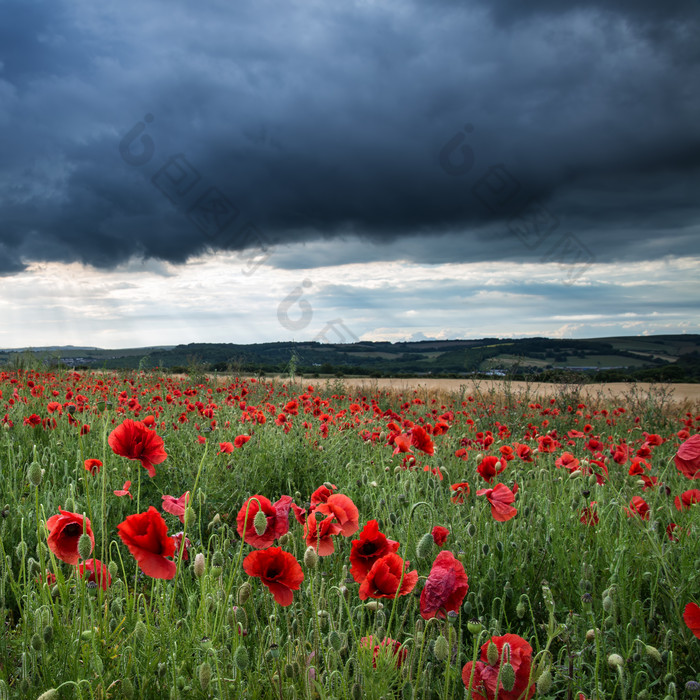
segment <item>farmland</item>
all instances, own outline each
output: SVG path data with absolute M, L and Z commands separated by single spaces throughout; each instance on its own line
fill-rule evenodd
M 180 376 L 153 371 L 54 371 L 0 372 L 1 563 L 0 600 L 5 629 L 0 642 L 0 691 L 8 697 L 49 698 L 454 698 L 682 698 L 700 688 L 700 509 L 697 395 L 642 386 L 622 392 L 585 391 L 586 387 L 495 383 L 438 385 L 286 379 Z

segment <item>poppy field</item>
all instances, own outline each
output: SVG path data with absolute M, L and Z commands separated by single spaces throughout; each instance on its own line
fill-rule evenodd
M 0 651 L 0 698 L 467 698 L 471 700 L 684 698 L 700 696 L 700 418 L 697 405 L 623 398 L 615 402 L 553 387 L 549 396 L 504 392 L 358 390 L 335 384 L 246 378 L 183 378 L 157 373 L 20 372 L 0 372 L 0 607 L 3 617 Z

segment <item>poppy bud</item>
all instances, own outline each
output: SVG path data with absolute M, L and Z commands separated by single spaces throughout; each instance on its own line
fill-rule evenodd
M 114 578 L 117 576 L 118 572 L 118 567 L 116 562 L 114 561 L 110 561 L 108 567 L 108 571 L 111 577 Z
M 383 604 L 376 600 L 371 600 L 365 604 L 365 607 L 371 611 L 375 611 L 383 609 Z
M 143 644 L 146 638 L 147 633 L 147 629 L 145 625 L 142 620 L 138 620 L 135 625 L 134 630 L 134 635 L 136 639 L 139 644 Z
M 17 544 L 15 551 L 17 557 L 18 557 L 23 563 L 26 557 L 28 549 L 27 544 L 22 540 Z
M 318 562 L 318 556 L 316 552 L 312 546 L 310 546 L 306 549 L 303 560 L 306 567 L 311 569 L 315 568 Z
M 490 666 L 494 666 L 498 663 L 499 657 L 498 649 L 496 645 L 493 641 L 490 641 L 487 648 L 487 660 Z
M 614 602 L 610 596 L 606 596 L 603 600 L 603 609 L 607 612 L 611 612 L 613 608 L 614 604 Z
M 509 664 L 511 659 L 511 649 L 510 644 L 506 642 L 502 647 L 501 658 L 501 662 Z
M 192 507 L 188 506 L 185 510 L 184 517 L 184 524 L 186 528 L 194 524 L 195 518 L 195 513 Z
M 255 515 L 254 520 L 254 528 L 258 536 L 262 536 L 265 532 L 267 528 L 267 518 L 265 514 L 262 510 L 258 510 Z
M 42 479 L 43 475 L 43 470 L 38 462 L 35 461 L 30 464 L 28 471 L 28 478 L 31 484 L 37 487 L 41 484 Z
M 219 514 L 217 513 L 216 513 L 212 520 L 208 523 L 207 530 L 211 530 L 222 522 Z
M 241 671 L 245 671 L 248 667 L 249 659 L 248 653 L 246 648 L 244 645 L 240 644 L 236 649 L 233 656 L 234 665 Z
M 506 663 L 501 667 L 500 672 L 500 680 L 502 684 L 504 689 L 508 692 L 512 690 L 515 685 L 516 678 L 515 671 L 513 667 L 510 663 Z
M 78 553 L 80 557 L 84 560 L 89 558 L 93 548 L 93 543 L 90 537 L 87 533 L 83 533 L 80 537 L 78 541 Z
M 525 616 L 527 610 L 526 606 L 523 602 L 522 600 L 521 600 L 516 607 L 516 612 L 517 616 L 521 619 Z
M 342 647 L 342 639 L 337 631 L 334 630 L 330 632 L 328 639 L 329 645 L 338 653 Z
M 208 662 L 203 662 L 199 668 L 199 672 L 198 673 L 200 685 L 203 691 L 206 692 L 211 680 L 212 674 L 212 668 Z
M 438 661 L 444 661 L 449 655 L 449 644 L 446 638 L 441 634 L 437 638 L 434 645 L 433 652 L 435 656 Z
M 408 679 L 402 687 L 401 696 L 402 700 L 413 700 L 414 696 L 414 691 L 411 683 Z
M 279 542 L 280 546 L 285 547 L 288 545 L 291 540 L 291 536 L 289 532 L 285 533 L 279 538 Z
M 204 575 L 205 571 L 205 558 L 203 553 L 200 552 L 195 555 L 193 566 L 193 570 L 196 577 L 200 578 Z
M 252 587 L 248 581 L 246 581 L 239 588 L 237 597 L 239 605 L 243 605 L 248 599 L 252 591 Z
M 43 635 L 43 639 L 46 644 L 50 644 L 53 638 L 54 633 L 54 629 L 50 624 L 44 627 L 42 635 Z
M 58 697 L 58 691 L 55 689 L 49 689 L 43 693 L 39 696 L 38 696 L 37 700 L 53 700 Z
M 419 559 L 423 559 L 428 557 L 431 553 L 433 548 L 434 542 L 433 537 L 431 533 L 425 533 L 421 538 L 418 543 L 416 547 L 416 553 Z
M 473 523 L 469 523 L 467 527 L 467 533 L 470 537 L 474 537 L 476 533 L 476 528 L 474 524 Z
M 538 694 L 543 695 L 547 694 L 551 688 L 552 684 L 552 677 L 551 670 L 547 667 L 537 681 L 537 690 Z
M 555 605 L 551 590 L 547 584 L 542 584 L 542 592 L 545 606 L 549 613 L 552 614 L 554 613 Z
M 32 648 L 36 651 L 40 651 L 43 646 L 43 640 L 41 636 L 37 633 L 35 633 L 30 640 L 30 644 Z
M 618 654 L 613 653 L 608 656 L 607 662 L 611 669 L 615 669 L 617 667 L 622 667 L 624 663 L 624 659 Z
M 648 656 L 649 656 L 659 663 L 663 662 L 662 661 L 661 655 L 657 648 L 650 645 L 645 646 L 645 650 Z
M 69 497 L 65 501 L 64 509 L 65 511 L 74 512 L 75 510 L 75 503 L 73 499 Z

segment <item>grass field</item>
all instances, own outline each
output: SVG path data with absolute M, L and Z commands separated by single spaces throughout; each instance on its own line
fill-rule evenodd
M 700 688 L 700 499 L 700 455 L 687 457 L 699 428 L 697 385 L 601 387 L 431 380 L 264 381 L 253 378 L 191 378 L 144 373 L 0 373 L 1 564 L 0 601 L 4 623 L 0 646 L 0 698 L 489 698 L 636 699 L 693 697 Z

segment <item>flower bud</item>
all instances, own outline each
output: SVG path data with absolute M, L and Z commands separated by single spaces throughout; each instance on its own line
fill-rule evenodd
M 199 681 L 202 691 L 206 692 L 211 680 L 212 676 L 212 669 L 209 663 L 205 661 L 200 665 L 198 673 Z
M 645 646 L 645 650 L 648 656 L 649 656 L 659 663 L 663 662 L 662 661 L 661 654 L 657 648 L 650 645 Z
M 518 617 L 518 618 L 522 619 L 525 615 L 527 611 L 527 607 L 522 600 L 517 604 L 516 609 L 516 613 Z
M 255 515 L 254 520 L 254 528 L 258 536 L 262 536 L 265 532 L 267 528 L 267 518 L 262 510 L 258 510 Z
M 611 669 L 615 669 L 617 667 L 622 667 L 624 664 L 624 659 L 618 654 L 613 653 L 608 656 L 607 662 Z
M 330 645 L 338 653 L 342 647 L 342 640 L 339 633 L 334 630 L 330 632 L 328 639 Z
M 43 640 L 41 636 L 37 633 L 35 633 L 30 640 L 30 644 L 32 648 L 36 651 L 40 651 L 43 646 Z
M 50 625 L 46 625 L 43 630 L 42 636 L 45 644 L 50 644 L 53 638 L 54 632 L 54 628 Z
M 30 483 L 36 487 L 38 487 L 41 483 L 43 475 L 43 470 L 38 462 L 34 461 L 30 465 L 27 473 Z
M 58 691 L 55 689 L 49 689 L 43 693 L 39 696 L 38 696 L 37 700 L 55 700 L 58 696 Z
M 425 533 L 421 538 L 418 543 L 416 547 L 416 551 L 418 558 L 423 559 L 429 557 L 432 551 L 434 543 L 433 537 L 431 533 Z
M 312 546 L 308 546 L 306 550 L 303 558 L 304 564 L 306 567 L 311 569 L 315 568 L 318 562 L 318 556 L 316 552 Z
M 239 645 L 234 653 L 233 658 L 234 665 L 241 671 L 244 671 L 248 668 L 249 658 L 247 650 L 245 646 L 239 643 Z
M 190 505 L 185 509 L 184 518 L 184 523 L 183 523 L 185 527 L 190 527 L 194 524 L 196 517 L 194 510 Z
M 537 690 L 538 694 L 542 695 L 546 695 L 551 688 L 552 684 L 552 676 L 550 668 L 546 668 L 543 672 L 537 681 Z
M 438 661 L 443 661 L 447 659 L 449 655 L 449 644 L 446 638 L 441 634 L 437 638 L 434 645 L 433 652 L 435 656 Z
M 142 620 L 138 620 L 135 625 L 134 630 L 134 634 L 135 638 L 139 644 L 143 644 L 146 638 L 147 632 L 147 628 Z
M 515 685 L 516 677 L 515 671 L 513 667 L 510 663 L 506 663 L 501 667 L 500 674 L 500 679 L 504 689 L 508 692 L 512 690 Z
M 246 581 L 239 587 L 237 597 L 239 605 L 243 605 L 248 599 L 252 591 L 252 587 L 248 581 Z
M 370 610 L 373 611 L 377 611 L 383 609 L 384 605 L 378 601 L 376 600 L 372 600 L 366 603 L 365 602 L 365 607 Z
M 114 561 L 110 561 L 108 567 L 108 571 L 110 575 L 112 578 L 116 578 L 118 573 L 118 566 L 116 562 Z
M 78 553 L 81 559 L 85 560 L 89 558 L 93 548 L 93 543 L 90 537 L 87 533 L 83 533 L 80 537 L 78 541 Z
M 490 641 L 487 648 L 487 660 L 490 666 L 496 666 L 498 662 L 499 658 L 498 648 L 494 642 Z
M 203 552 L 198 552 L 195 557 L 193 564 L 193 570 L 196 577 L 200 578 L 204 575 L 205 571 L 205 558 Z

